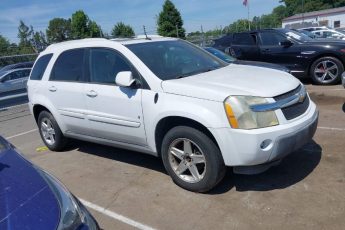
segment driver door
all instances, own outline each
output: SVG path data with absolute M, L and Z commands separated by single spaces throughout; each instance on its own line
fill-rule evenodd
M 116 51 L 112 49 L 104 48 L 91 48 L 89 51 L 89 72 L 90 76 L 89 83 L 85 86 L 86 93 L 87 115 L 92 131 L 92 135 L 98 138 L 125 143 L 143 146 L 147 146 L 142 109 L 142 88 L 121 87 L 115 84 L 115 78 L 120 71 L 131 71 L 135 79 L 139 76 L 126 58 Z
M 298 59 L 301 53 L 301 49 L 297 43 L 292 42 L 291 46 L 285 47 L 280 45 L 280 41 L 281 42 L 288 40 L 288 38 L 282 34 L 275 31 L 264 31 L 259 33 L 260 41 L 260 61 L 278 64 L 288 67 L 290 70 L 299 69 L 304 69 L 300 66 Z

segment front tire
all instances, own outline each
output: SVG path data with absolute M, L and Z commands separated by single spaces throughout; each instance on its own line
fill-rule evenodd
M 224 177 L 226 170 L 220 150 L 212 140 L 204 133 L 194 128 L 183 126 L 179 126 L 169 130 L 163 139 L 161 151 L 163 163 L 168 173 L 176 184 L 185 189 L 195 192 L 207 192 L 216 186 Z
M 39 114 L 38 121 L 38 126 L 40 135 L 43 141 L 48 148 L 52 151 L 61 151 L 66 147 L 67 143 L 67 138 L 62 134 L 61 130 L 58 125 L 52 114 L 47 111 L 43 111 Z
M 340 81 L 341 77 L 341 75 L 344 71 L 344 67 L 341 61 L 338 59 L 334 57 L 324 57 L 317 59 L 312 65 L 310 69 L 310 75 L 313 80 L 316 84 L 323 85 L 329 85 L 336 84 Z

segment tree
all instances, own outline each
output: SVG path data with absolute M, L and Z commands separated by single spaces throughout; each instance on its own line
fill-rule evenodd
M 28 27 L 21 19 L 19 25 L 18 30 L 19 46 L 22 47 L 26 47 L 30 46 L 30 39 L 33 34 L 33 30 L 32 26 Z
M 163 36 L 174 37 L 178 37 L 185 38 L 185 30 L 183 27 L 183 21 L 179 11 L 177 9 L 174 5 L 170 0 L 166 0 L 164 4 L 163 5 L 163 9 L 159 14 L 157 22 L 158 27 L 157 31 L 159 35 Z
M 133 29 L 130 25 L 126 25 L 122 22 L 117 22 L 119 23 L 115 24 L 113 28 L 111 33 L 113 37 L 131 37 L 135 36 L 134 30 Z
M 89 36 L 93 38 L 98 37 L 102 37 L 102 31 L 100 26 L 94 21 L 90 20 L 88 23 L 88 27 L 89 27 L 90 34 Z
M 34 48 L 36 53 L 37 53 L 43 50 L 47 47 L 48 43 L 45 34 L 41 31 L 37 32 L 34 32 L 33 36 L 30 42 L 31 42 L 32 47 Z
M 0 36 L 0 56 L 7 54 L 7 52 L 10 46 L 10 43 L 7 38 L 6 38 L 1 35 Z
M 90 36 L 90 32 L 88 24 L 89 24 L 89 19 L 87 15 L 81 10 L 79 10 L 72 14 L 71 23 L 71 27 L 72 37 L 73 39 L 77 39 L 86 38 Z
M 51 20 L 50 19 L 48 27 L 46 31 L 47 39 L 49 43 L 53 43 L 60 42 L 71 39 L 71 19 L 55 18 Z
M 94 21 L 90 20 L 88 16 L 81 10 L 79 10 L 72 14 L 71 21 L 71 29 L 72 39 L 77 39 L 95 37 L 102 37 L 102 32 L 100 26 Z

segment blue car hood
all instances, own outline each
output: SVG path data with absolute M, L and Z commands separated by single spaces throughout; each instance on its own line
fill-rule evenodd
M 11 147 L 6 149 L 0 149 L 0 229 L 14 230 L 17 229 L 56 229 L 60 219 L 60 211 L 59 204 L 47 183 L 40 174 L 41 170 L 37 168 L 24 158 Z

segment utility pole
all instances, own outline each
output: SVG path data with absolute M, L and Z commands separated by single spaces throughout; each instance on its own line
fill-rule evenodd
M 179 38 L 179 36 L 178 25 L 176 23 L 176 37 Z
M 302 0 L 302 25 L 304 25 L 304 0 Z
M 144 34 L 147 40 L 148 39 L 149 39 L 146 32 L 146 28 L 144 24 L 143 26 Z
M 202 47 L 204 47 L 205 43 L 205 36 L 204 35 L 203 26 L 201 25 L 202 41 Z

